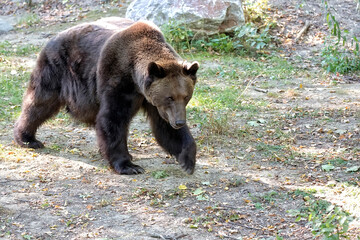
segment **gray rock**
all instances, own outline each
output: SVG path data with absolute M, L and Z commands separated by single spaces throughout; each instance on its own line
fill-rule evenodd
M 227 32 L 231 32 L 238 26 L 244 24 L 245 20 L 241 0 L 176 0 L 135 0 L 129 6 L 126 13 L 126 17 L 135 21 L 142 20 L 149 20 L 160 26 L 169 23 L 169 21 L 174 20 L 179 23 L 184 24 L 187 28 L 197 32 L 205 32 L 209 35 L 217 33 Z
M 0 16 L 0 34 L 3 34 L 8 32 L 12 30 L 13 28 L 12 23 L 12 19 L 10 17 L 6 16 Z

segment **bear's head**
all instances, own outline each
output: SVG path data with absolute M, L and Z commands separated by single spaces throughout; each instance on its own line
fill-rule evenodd
M 145 80 L 145 96 L 148 101 L 157 108 L 161 117 L 171 125 L 174 129 L 178 129 L 182 127 L 186 124 L 186 106 L 191 98 L 192 96 L 196 81 L 196 73 L 199 67 L 198 62 L 189 63 L 185 62 L 179 63 L 175 61 L 169 62 L 149 62 L 147 69 L 147 76 Z

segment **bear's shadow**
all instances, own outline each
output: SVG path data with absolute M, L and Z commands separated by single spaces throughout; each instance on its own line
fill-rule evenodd
M 90 165 L 97 168 L 110 168 L 108 161 L 101 156 L 97 143 L 96 135 L 94 127 L 87 126 L 74 120 L 72 120 L 64 126 L 60 127 L 56 120 L 63 121 L 56 117 L 54 122 L 49 124 L 47 123 L 39 128 L 37 135 L 39 140 L 44 143 L 46 148 L 36 149 L 35 152 L 42 155 L 50 155 L 54 157 L 59 157 L 64 158 L 70 161 L 75 161 Z M 176 168 L 178 172 L 183 172 L 179 164 L 176 162 L 174 157 L 170 157 L 156 142 L 150 130 L 150 125 L 143 114 L 138 114 L 133 120 L 130 126 L 129 132 L 128 143 L 129 152 L 133 157 L 133 162 L 145 168 L 147 172 L 152 171 L 165 170 L 173 172 Z M 187 175 L 184 171 L 184 176 Z

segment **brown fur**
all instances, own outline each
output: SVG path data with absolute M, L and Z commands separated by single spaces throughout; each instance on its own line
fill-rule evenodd
M 43 147 L 42 143 L 35 138 L 36 131 L 42 123 L 57 113 L 62 107 L 66 107 L 70 114 L 75 118 L 87 124 L 95 125 L 99 145 L 101 152 L 116 172 L 124 174 L 135 174 L 143 172 L 142 168 L 132 163 L 132 158 L 127 149 L 127 137 L 130 121 L 141 107 L 148 115 L 154 135 L 158 142 L 166 151 L 175 156 L 184 169 L 189 173 L 194 172 L 196 149 L 196 145 L 186 124 L 186 106 L 192 95 L 196 81 L 196 72 L 199 66 L 196 62 L 191 64 L 183 61 L 175 51 L 166 43 L 162 34 L 156 26 L 147 22 L 133 22 L 127 19 L 113 18 L 108 18 L 92 23 L 79 25 L 60 33 L 47 44 L 40 54 L 35 68 L 31 76 L 30 83 L 24 98 L 22 112 L 15 126 L 14 133 L 16 142 L 21 146 L 35 148 Z

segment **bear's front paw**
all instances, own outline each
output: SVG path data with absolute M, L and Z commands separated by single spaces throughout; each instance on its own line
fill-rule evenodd
M 196 146 L 195 144 L 191 144 L 191 145 L 183 149 L 178 158 L 178 161 L 181 166 L 185 172 L 186 171 L 189 174 L 193 174 L 194 170 L 195 170 L 196 156 Z
M 135 164 L 134 164 L 130 161 L 113 161 L 111 165 L 116 172 L 120 174 L 131 175 L 136 174 L 140 174 L 145 172 L 145 170 L 141 167 Z

